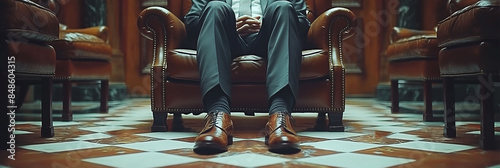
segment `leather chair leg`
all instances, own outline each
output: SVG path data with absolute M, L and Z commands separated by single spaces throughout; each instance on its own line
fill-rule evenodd
M 343 121 L 343 112 L 329 112 L 328 115 L 329 120 L 328 131 L 333 132 L 344 132 L 345 128 L 342 121 Z
M 108 109 L 109 109 L 108 105 L 109 89 L 109 80 L 101 80 L 100 97 L 100 112 L 104 113 L 108 113 Z
M 63 83 L 63 108 L 62 117 L 62 121 L 72 121 L 73 119 L 71 108 L 71 93 L 72 89 L 71 82 L 70 80 L 64 80 Z
M 456 137 L 455 115 L 455 106 L 454 85 L 454 79 L 450 77 L 445 77 L 444 79 L 443 77 L 444 101 L 445 106 L 444 109 L 444 114 L 443 118 L 445 123 L 444 130 L 444 136 L 449 138 L 453 138 Z
M 391 80 L 391 113 L 399 113 L 399 95 L 398 84 L 398 80 Z
M 53 119 L 52 114 L 52 78 L 50 77 L 48 78 L 43 78 L 42 81 L 42 115 L 42 119 L 41 136 L 47 138 L 54 137 Z
M 151 128 L 151 131 L 154 132 L 166 132 L 168 131 L 168 127 L 166 122 L 168 114 L 167 112 L 153 112 L 153 124 Z
M 480 145 L 482 149 L 488 150 L 495 149 L 495 142 L 494 111 L 495 113 L 494 92 L 490 89 L 494 86 L 487 86 L 491 84 L 489 83 L 485 83 L 481 82 L 481 87 L 480 92 L 482 97 L 480 97 L 481 101 L 481 106 L 480 110 L 481 116 L 481 130 Z M 483 77 L 487 77 L 485 74 Z
M 326 116 L 326 112 L 318 112 L 317 119 L 316 118 L 316 123 L 313 129 L 315 131 L 325 131 L 327 130 L 326 125 L 327 121 Z
M 434 121 L 433 117 L 432 100 L 433 102 L 432 95 L 432 82 L 428 80 L 424 80 L 423 84 L 423 88 L 424 108 L 423 121 Z
M 16 95 L 16 102 L 15 102 L 17 109 L 20 109 L 24 103 L 24 101 L 26 97 L 29 90 L 30 85 L 28 84 L 22 83 L 17 85 L 19 89 Z
M 184 130 L 188 128 L 185 128 L 183 123 L 182 114 L 180 113 L 174 113 L 174 114 L 172 122 L 172 131 L 177 132 L 181 132 L 186 131 Z

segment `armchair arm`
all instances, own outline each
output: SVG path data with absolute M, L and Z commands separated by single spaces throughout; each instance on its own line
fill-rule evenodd
M 427 35 L 432 36 L 436 36 L 437 34 L 435 30 L 417 30 L 399 27 L 394 27 L 392 32 L 391 35 L 391 43 L 398 41 L 402 39 L 406 39 L 415 36 L 422 36 Z
M 308 33 L 308 43 L 315 45 L 325 51 L 328 51 L 329 58 L 330 78 L 332 85 L 332 101 L 331 107 L 336 111 L 344 112 L 345 108 L 345 69 L 342 60 L 342 41 L 352 36 L 353 32 L 352 28 L 355 23 L 354 21 L 355 17 L 354 13 L 348 9 L 344 8 L 340 8 L 336 7 L 328 10 L 322 14 L 312 23 Z
M 137 21 L 137 23 L 139 30 L 143 36 L 153 41 L 153 46 L 151 46 L 154 52 L 152 63 L 152 67 L 162 67 L 166 68 L 166 64 L 165 60 L 168 51 L 172 49 L 178 48 L 186 36 L 186 31 L 184 23 L 168 10 L 164 8 L 160 7 L 148 7 L 141 12 Z
M 341 44 L 343 40 L 349 38 L 353 33 L 352 28 L 355 22 L 354 23 L 355 16 L 353 12 L 348 9 L 339 7 L 335 7 L 328 10 L 322 14 L 312 23 L 308 33 L 308 42 L 317 46 L 325 51 L 328 51 L 331 57 L 330 62 L 330 67 L 337 66 L 343 67 L 342 58 Z
M 96 36 L 100 38 L 107 43 L 108 41 L 108 28 L 105 26 L 95 26 L 97 27 L 93 27 L 78 29 L 63 29 L 60 31 L 65 32 L 74 32 L 79 33 L 88 34 Z

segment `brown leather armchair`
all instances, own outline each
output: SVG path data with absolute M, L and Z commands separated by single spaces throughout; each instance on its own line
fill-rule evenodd
M 62 121 L 72 121 L 71 102 L 71 93 L 72 83 L 93 82 L 100 82 L 100 111 L 107 113 L 108 109 L 109 80 L 111 75 L 111 64 L 109 60 L 112 54 L 112 50 L 107 41 L 108 34 L 106 26 L 93 27 L 81 29 L 68 29 L 62 24 L 59 38 L 51 43 L 56 51 L 57 57 L 57 63 L 54 81 L 63 83 L 63 106 Z
M 152 45 L 148 46 L 148 50 L 153 50 L 151 73 L 151 98 L 154 121 L 151 131 L 167 131 L 166 119 L 168 113 L 174 113 L 174 131 L 181 123 L 180 117 L 182 113 L 191 113 L 198 114 L 204 111 L 199 84 L 198 68 L 196 58 L 196 50 L 190 49 L 191 44 L 186 44 L 186 32 L 183 22 L 184 15 L 190 10 L 191 1 L 168 0 L 168 9 L 157 7 L 150 7 L 142 11 L 138 20 L 138 26 L 143 36 L 152 40 Z M 343 131 L 342 117 L 345 107 L 344 67 L 342 61 L 342 41 L 352 35 L 351 30 L 355 16 L 350 10 L 343 8 L 331 8 L 331 1 L 317 0 L 306 0 L 309 8 L 308 17 L 312 23 L 308 36 L 309 49 L 302 51 L 303 57 L 300 78 L 300 91 L 294 112 L 319 112 L 319 120 L 324 128 L 326 122 L 325 113 L 329 114 L 328 131 Z M 255 55 L 243 55 L 233 60 L 232 67 L 233 90 L 231 95 L 232 105 L 232 111 L 240 111 L 250 115 L 256 112 L 267 112 L 267 99 L 265 85 L 266 62 L 260 57 Z
M 56 62 L 56 57 L 54 49 L 47 43 L 57 38 L 59 33 L 58 20 L 53 12 L 48 9 L 29 0 L 2 0 L 0 3 L 0 34 L 1 32 L 0 51 L 3 60 L 2 65 L 1 80 L 2 93 L 1 100 L 1 111 L 5 113 L 1 115 L 2 131 L 2 139 L 0 148 L 5 149 L 10 137 L 8 137 L 12 132 L 8 131 L 15 127 L 9 127 L 15 119 L 15 113 L 22 104 L 23 99 L 29 85 L 39 83 L 42 85 L 42 122 L 41 133 L 42 137 L 54 137 L 54 130 L 52 124 L 52 80 L 54 75 Z M 6 113 L 13 112 L 11 115 L 6 115 Z
M 499 82 L 500 76 L 500 0 L 450 0 L 448 6 L 452 14 L 443 20 L 438 25 L 438 41 L 440 50 L 438 59 L 440 71 L 444 84 L 445 120 L 444 137 L 456 137 L 455 118 L 455 114 L 454 85 L 456 78 L 466 78 L 465 82 L 475 83 L 479 83 L 481 87 L 479 94 L 474 99 L 481 102 L 481 127 L 480 146 L 484 149 L 492 149 L 498 146 L 499 142 L 495 142 L 494 125 L 494 113 L 499 113 L 499 105 L 495 104 L 494 95 L 494 82 Z
M 391 81 L 391 113 L 399 113 L 399 80 L 422 82 L 423 86 L 424 109 L 423 118 L 424 121 L 434 121 L 432 106 L 432 83 L 440 81 L 440 76 L 437 58 L 438 54 L 437 35 L 435 30 L 416 30 L 398 27 L 394 27 L 391 36 L 391 42 L 386 52 L 387 58 L 389 62 L 388 67 L 388 74 Z
M 108 112 L 108 103 L 109 81 L 111 74 L 111 64 L 109 60 L 112 54 L 112 49 L 108 42 L 108 30 L 106 26 L 101 26 L 78 29 L 68 29 L 66 25 L 60 24 L 60 28 L 59 38 L 50 43 L 54 48 L 56 52 L 57 62 L 54 80 L 55 82 L 63 84 L 63 106 L 62 121 L 72 121 L 71 100 L 71 89 L 73 83 L 83 83 L 100 82 L 100 111 L 106 113 Z M 64 8 L 63 4 L 56 3 L 56 8 Z

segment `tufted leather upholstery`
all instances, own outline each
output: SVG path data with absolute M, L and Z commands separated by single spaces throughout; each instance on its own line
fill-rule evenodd
M 186 43 L 186 32 L 183 22 L 184 15 L 188 12 L 191 6 L 191 1 L 168 0 L 168 9 L 157 7 L 151 7 L 143 10 L 138 19 L 138 27 L 142 34 L 153 41 L 153 45 L 146 49 L 154 51 L 151 72 L 152 90 L 151 88 L 152 109 L 155 120 L 152 127 L 152 131 L 166 131 L 165 118 L 167 112 L 182 113 L 199 113 L 204 111 L 201 99 L 201 92 L 199 86 L 199 75 L 196 57 L 196 51 L 192 49 L 194 45 Z M 298 100 L 294 112 L 328 112 L 330 120 L 330 130 L 343 130 L 342 121 L 342 114 L 345 108 L 344 87 L 344 68 L 342 62 L 342 41 L 352 35 L 352 30 L 354 15 L 350 10 L 343 8 L 331 8 L 331 1 L 315 0 L 306 0 L 309 9 L 307 15 L 312 24 L 308 36 L 308 49 L 303 51 L 303 59 L 301 68 Z M 233 88 L 232 93 L 232 111 L 243 111 L 249 114 L 255 112 L 267 112 L 267 100 L 265 84 L 266 61 L 255 55 L 244 55 L 234 59 L 232 65 Z
M 438 60 L 441 74 L 444 80 L 445 112 L 445 137 L 456 137 L 454 98 L 454 82 L 456 78 L 464 78 L 471 83 L 479 83 L 481 86 L 480 96 L 476 99 L 481 102 L 481 130 L 480 145 L 485 149 L 492 149 L 499 146 L 494 139 L 494 113 L 498 111 L 498 103 L 495 105 L 493 84 L 500 81 L 500 15 L 500 0 L 486 0 L 466 1 L 450 0 L 449 5 L 454 8 L 450 9 L 453 13 L 438 24 L 438 41 L 440 49 Z
M 9 109 L 6 106 L 16 106 L 20 109 L 29 85 L 40 83 L 42 86 L 42 124 L 41 133 L 42 137 L 54 137 L 54 130 L 52 124 L 52 80 L 54 75 L 56 63 L 56 55 L 52 46 L 47 43 L 57 38 L 59 31 L 58 20 L 53 12 L 48 9 L 29 0 L 2 0 L 0 3 L 0 33 L 1 38 L 0 45 L 0 54 L 3 59 L 2 64 L 8 65 L 12 65 L 8 69 L 15 71 L 10 76 L 8 70 L 2 68 L 1 77 L 2 80 L 1 85 L 4 89 L 1 100 L 2 113 L 17 109 Z M 7 128 L 10 121 L 9 115 L 4 114 L 0 117 L 2 125 L 2 136 L 0 148 L 5 149 L 5 137 L 10 135 Z M 13 98 L 15 104 L 6 99 L 10 93 L 14 93 L 16 98 Z M 14 92 L 7 92 L 8 84 L 15 84 Z M 14 63 L 6 63 L 8 58 Z M 13 79 L 16 81 L 9 81 L 6 79 Z

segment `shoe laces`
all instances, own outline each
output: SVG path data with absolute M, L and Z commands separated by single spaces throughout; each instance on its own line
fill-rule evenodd
M 286 116 L 288 115 L 290 119 L 290 120 L 293 124 L 295 121 L 295 119 L 287 112 L 278 112 L 278 118 L 280 118 L 280 125 L 283 127 L 287 127 L 286 122 Z
M 212 112 L 206 115 L 204 119 L 204 120 L 206 123 L 209 118 L 210 118 L 210 125 L 213 126 L 216 124 L 217 120 L 222 120 L 223 115 L 222 114 L 221 112 L 215 111 L 217 112 Z

